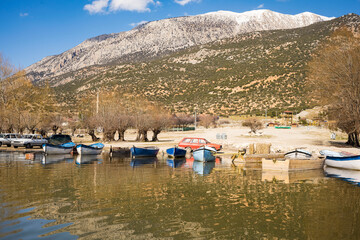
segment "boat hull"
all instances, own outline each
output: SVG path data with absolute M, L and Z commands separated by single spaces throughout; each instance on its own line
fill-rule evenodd
M 156 157 L 159 151 L 159 149 L 157 148 L 141 148 L 133 147 L 129 150 L 131 151 L 131 156 L 132 158 L 137 157 Z
M 172 147 L 174 148 L 170 148 L 166 150 L 167 155 L 174 158 L 178 158 L 185 157 L 187 152 L 185 149 L 178 148 L 176 147 Z
M 76 148 L 79 155 L 98 155 L 102 153 L 103 148 L 99 148 L 85 145 L 81 144 L 76 147 Z
M 194 150 L 193 154 L 194 160 L 203 162 L 214 161 L 215 161 L 216 157 L 215 158 L 214 153 L 216 153 L 216 151 L 213 151 L 206 148 L 200 148 L 196 150 Z
M 70 154 L 73 149 L 73 147 L 65 147 L 56 145 L 48 144 L 43 144 L 42 148 L 43 148 L 44 153 L 49 155 L 62 154 Z
M 326 165 L 332 167 L 345 169 L 356 170 L 360 170 L 360 156 L 341 157 L 335 157 L 327 156 L 325 162 Z
M 262 169 L 265 170 L 280 171 L 303 170 L 320 169 L 323 167 L 324 163 L 324 158 L 316 158 L 314 159 L 286 159 L 280 160 L 266 159 L 262 159 Z

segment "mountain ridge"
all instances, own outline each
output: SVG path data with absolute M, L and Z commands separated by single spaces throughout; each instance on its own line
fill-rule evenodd
M 327 21 L 332 19 L 307 12 L 295 15 L 291 15 L 278 13 L 268 10 L 255 10 L 242 13 L 227 12 L 223 11 L 213 12 L 192 16 L 164 19 L 145 23 L 126 32 L 106 34 L 87 39 L 75 47 L 60 54 L 46 57 L 40 61 L 30 66 L 25 69 L 30 79 L 36 82 L 83 68 L 91 66 L 100 65 L 114 64 L 126 62 L 135 62 L 141 60 L 154 58 L 194 46 L 204 44 L 218 40 L 233 37 L 239 34 L 256 31 L 295 28 L 311 25 L 313 23 L 321 21 Z

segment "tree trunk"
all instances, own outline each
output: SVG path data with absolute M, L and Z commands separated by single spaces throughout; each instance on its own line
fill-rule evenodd
M 72 136 L 76 136 L 75 135 L 76 128 L 72 128 Z
M 59 127 L 55 125 L 53 125 L 52 128 L 53 133 L 56 134 L 58 129 L 59 129 Z
M 104 141 L 113 141 L 114 139 L 114 138 L 116 131 L 104 131 Z
M 137 135 L 136 139 L 137 143 L 139 140 L 140 142 L 141 136 L 142 135 L 140 130 L 139 129 Z
M 91 130 L 88 130 L 88 134 L 92 137 L 92 141 L 94 142 L 100 140 L 98 139 L 100 138 L 96 137 L 95 132 L 92 128 Z
M 346 143 L 347 144 L 353 146 L 358 147 L 360 146 L 359 139 L 359 133 L 356 131 L 348 134 L 348 139 Z
M 144 142 L 148 142 L 147 131 L 148 130 L 145 130 L 141 131 L 141 134 L 140 141 Z
M 124 139 L 125 135 L 125 131 L 127 130 L 119 129 L 118 130 L 119 137 L 118 141 L 125 141 L 125 137 Z
M 152 140 L 153 142 L 158 141 L 159 141 L 158 138 L 158 134 L 160 134 L 161 130 L 157 129 L 154 129 L 153 131 L 153 135 Z

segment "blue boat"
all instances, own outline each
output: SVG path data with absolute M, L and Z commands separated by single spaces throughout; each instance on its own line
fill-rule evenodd
M 149 164 L 152 164 L 158 161 L 159 160 L 155 157 L 143 157 L 141 158 L 133 158 L 131 161 L 130 166 L 132 167 L 136 167 Z
M 168 163 L 166 164 L 172 168 L 178 168 L 182 166 L 183 166 L 186 161 L 186 159 L 184 158 L 180 158 L 176 159 L 167 159 L 166 163 Z
M 166 153 L 171 157 L 177 158 L 178 157 L 185 157 L 185 156 L 187 152 L 186 150 L 181 148 L 175 147 L 171 148 L 170 148 L 166 150 Z
M 55 145 L 47 143 L 48 144 L 43 144 L 43 146 L 42 147 L 45 153 L 46 154 L 50 155 L 55 154 L 70 154 L 73 149 L 76 145 L 76 144 L 72 142 L 68 142 L 60 145 Z
M 207 162 L 194 161 L 193 166 L 193 171 L 200 175 L 206 175 L 210 174 L 212 170 L 215 166 L 215 161 Z
M 130 149 L 132 158 L 137 157 L 156 157 L 159 151 L 159 148 L 155 147 L 150 147 L 138 148 L 134 146 Z
M 81 144 L 77 145 L 77 147 L 76 148 L 79 155 L 97 155 L 101 154 L 102 151 L 104 147 L 104 144 L 100 143 L 94 143 L 96 144 L 87 145 Z
M 211 161 L 215 161 L 216 158 L 215 155 L 217 151 L 213 148 L 207 146 L 203 146 L 193 151 L 193 154 L 194 160 L 204 162 Z

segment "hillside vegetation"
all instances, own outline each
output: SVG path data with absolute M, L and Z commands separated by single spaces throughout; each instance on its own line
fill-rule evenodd
M 285 109 L 297 111 L 307 108 L 312 104 L 307 97 L 309 90 L 305 86 L 308 61 L 321 42 L 325 40 L 335 29 L 345 25 L 357 32 L 359 28 L 360 16 L 351 14 L 326 22 L 320 22 L 304 28 L 285 30 L 264 31 L 240 35 L 234 38 L 222 40 L 181 51 L 155 60 L 117 65 L 99 66 L 90 67 L 49 79 L 49 83 L 54 87 L 58 96 L 62 101 L 71 104 L 84 95 L 94 94 L 99 90 L 117 90 L 125 94 L 132 94 L 146 97 L 149 101 L 158 102 L 175 112 L 192 112 L 195 106 L 202 112 L 213 113 L 224 115 L 249 114 L 263 113 L 267 108 L 269 116 Z

